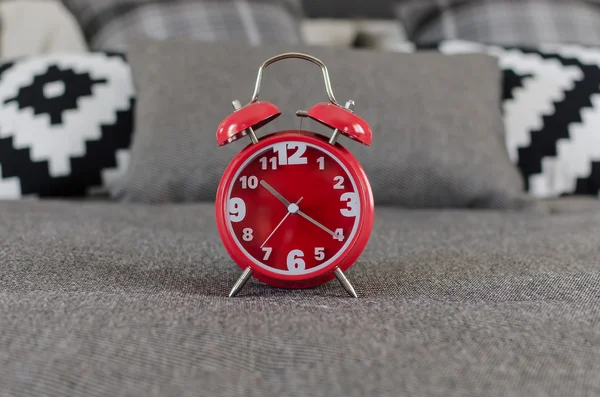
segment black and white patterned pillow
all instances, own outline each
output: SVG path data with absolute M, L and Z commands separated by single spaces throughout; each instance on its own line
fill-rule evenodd
M 121 177 L 128 163 L 128 151 L 133 129 L 133 115 L 134 93 L 130 69 L 122 55 L 102 53 L 67 54 L 30 57 L 0 64 L 0 199 L 14 199 L 27 196 L 44 197 L 71 197 L 84 196 L 105 191 Z
M 600 49 L 571 45 L 543 45 L 535 49 L 501 47 L 456 40 L 447 40 L 432 47 L 446 54 L 475 53 L 486 53 L 498 57 L 500 66 L 504 72 L 503 108 L 506 131 L 506 147 L 513 162 L 517 164 L 524 178 L 528 192 L 537 198 L 548 198 L 566 195 L 600 195 Z M 410 43 L 397 46 L 396 51 L 415 51 L 416 47 Z

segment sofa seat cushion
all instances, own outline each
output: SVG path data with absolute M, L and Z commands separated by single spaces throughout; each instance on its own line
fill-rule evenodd
M 252 396 L 309 395 L 345 396 L 450 395 L 593 395 L 600 387 L 600 330 L 597 325 L 600 289 L 600 212 L 575 213 L 545 216 L 535 213 L 448 211 L 410 211 L 377 207 L 374 232 L 363 256 L 347 273 L 360 297 L 352 300 L 336 281 L 308 290 L 279 290 L 251 280 L 237 298 L 225 297 L 239 274 L 239 268 L 228 258 L 216 232 L 213 204 L 196 204 L 151 206 L 130 204 L 13 201 L 0 203 L 0 383 L 8 395 L 37 394 L 81 396 L 126 394 L 132 396 L 201 395 Z

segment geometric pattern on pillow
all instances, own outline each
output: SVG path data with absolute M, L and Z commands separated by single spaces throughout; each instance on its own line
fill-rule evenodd
M 24 58 L 8 63 L 0 64 L 0 199 L 14 199 L 25 196 L 50 197 L 77 197 L 105 191 L 122 176 L 127 166 L 129 149 L 133 128 L 134 91 L 130 69 L 122 55 L 103 53 L 85 54 L 59 54 Z
M 500 66 L 504 71 L 505 83 L 503 107 L 506 132 L 506 144 L 511 158 L 518 166 L 525 180 L 528 190 L 533 196 L 545 198 L 576 194 L 587 195 L 599 195 L 600 191 L 600 50 L 572 45 L 545 45 L 536 49 L 506 48 L 459 41 L 446 41 L 439 45 L 440 51 L 447 54 L 470 52 L 484 52 L 498 57 Z
M 213 42 L 227 40 L 246 42 L 253 45 L 278 42 L 293 44 L 300 42 L 299 30 L 297 16 L 298 0 L 163 0 L 159 1 L 137 0 L 67 0 L 67 4 L 79 21 L 92 49 L 99 50 L 124 51 L 129 40 L 133 38 L 150 38 L 155 39 L 182 38 Z
M 503 73 L 503 111 L 506 146 L 511 159 L 519 168 L 529 194 L 539 198 L 549 198 L 567 195 L 600 195 L 600 49 L 571 45 L 543 45 L 537 48 L 501 47 L 460 40 L 446 40 L 434 45 L 417 45 L 410 43 L 400 43 L 392 49 L 398 52 L 412 52 L 418 50 L 433 49 L 449 55 L 465 53 L 485 53 L 497 57 Z

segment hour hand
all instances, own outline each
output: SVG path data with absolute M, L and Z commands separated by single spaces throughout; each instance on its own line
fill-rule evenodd
M 289 208 L 289 207 L 291 203 L 287 200 L 278 192 L 271 186 L 266 182 L 262 180 L 261 179 L 260 184 L 287 207 Z

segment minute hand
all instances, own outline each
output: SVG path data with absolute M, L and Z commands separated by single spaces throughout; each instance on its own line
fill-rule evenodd
M 331 235 L 335 238 L 339 237 L 332 231 L 317 221 L 300 210 L 296 213 L 301 216 L 320 228 L 325 231 Z

